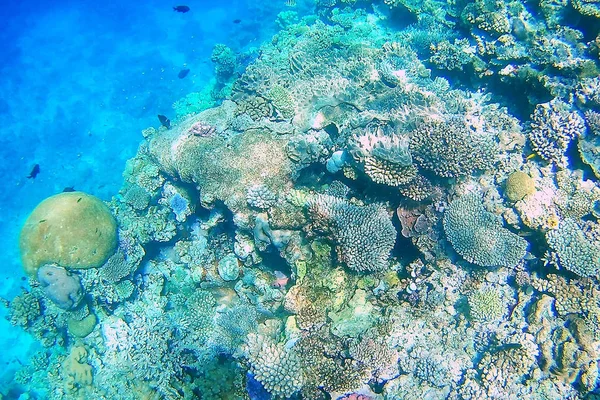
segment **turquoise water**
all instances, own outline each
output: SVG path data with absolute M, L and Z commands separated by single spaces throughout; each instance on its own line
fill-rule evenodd
M 600 352 L 600 222 L 600 3 L 593 1 L 552 2 L 299 0 L 295 1 L 166 4 L 158 1 L 104 5 L 93 2 L 22 3 L 4 6 L 0 71 L 0 171 L 5 185 L 0 198 L 2 306 L 0 398 L 221 399 L 597 399 Z

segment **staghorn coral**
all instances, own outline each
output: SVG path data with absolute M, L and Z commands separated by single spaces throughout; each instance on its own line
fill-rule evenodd
M 308 212 L 313 221 L 320 227 L 324 227 L 331 232 L 336 244 L 336 249 L 339 257 L 349 268 L 359 272 L 366 271 L 379 271 L 387 268 L 388 258 L 396 240 L 396 231 L 385 209 L 379 205 L 357 206 L 336 197 L 324 195 L 318 195 L 308 201 Z
M 557 267 L 566 269 L 580 276 L 586 277 L 597 276 L 600 269 L 600 247 L 597 236 L 592 232 L 584 230 L 574 219 L 566 219 L 560 223 L 557 229 L 549 231 L 546 236 L 550 250 L 550 256 L 551 262 L 555 263 Z
M 492 166 L 498 149 L 493 137 L 486 134 L 479 134 L 472 131 L 462 117 L 452 116 L 441 122 L 430 121 L 420 124 L 411 134 L 410 149 L 416 164 L 423 169 L 431 171 L 441 177 L 456 177 L 469 175 L 478 170 L 486 170 Z
M 524 257 L 528 243 L 522 238 L 504 228 L 496 216 L 486 211 L 483 206 L 480 197 L 475 194 L 467 194 L 453 201 L 444 214 L 443 221 L 444 230 L 448 239 L 457 253 L 471 263 L 481 266 L 504 266 L 513 267 Z
M 549 102 L 537 105 L 532 116 L 531 129 L 528 136 L 534 151 L 546 161 L 555 163 L 560 166 L 566 166 L 568 161 L 566 158 L 565 153 L 571 141 L 585 132 L 585 124 L 583 119 L 576 111 L 570 111 L 570 106 L 560 100 L 555 99 Z

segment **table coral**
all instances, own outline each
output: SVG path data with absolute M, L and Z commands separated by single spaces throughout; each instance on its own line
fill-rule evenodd
M 598 243 L 598 239 L 587 232 L 574 220 L 570 219 L 566 219 L 560 223 L 557 229 L 549 231 L 546 236 L 551 251 L 555 258 L 557 266 L 568 270 L 584 277 L 596 276 L 600 268 L 600 246 Z
M 444 230 L 448 239 L 456 251 L 468 261 L 474 264 L 482 266 L 514 266 L 524 257 L 528 243 L 522 238 L 504 228 L 496 216 L 485 210 L 478 195 L 474 194 L 468 194 L 453 201 L 444 214 L 443 221 Z
M 396 239 L 396 232 L 385 209 L 378 205 L 356 206 L 336 197 L 324 195 L 319 195 L 309 200 L 308 204 L 309 216 L 320 226 L 324 226 L 331 230 L 333 237 L 336 242 L 339 258 L 351 268 L 356 271 L 378 271 L 386 268 L 389 255 Z

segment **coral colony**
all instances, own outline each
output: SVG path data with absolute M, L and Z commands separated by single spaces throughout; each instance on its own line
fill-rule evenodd
M 467 399 L 598 399 L 598 363 L 600 352 L 600 185 L 600 37 L 584 26 L 599 27 L 600 3 L 596 0 L 542 1 L 526 6 L 517 1 L 384 1 L 318 0 L 317 14 L 301 18 L 289 7 L 279 14 L 280 32 L 260 48 L 260 55 L 246 67 L 237 62 L 243 57 L 224 45 L 217 45 L 212 55 L 216 77 L 211 99 L 189 96 L 177 103 L 177 116 L 168 127 L 148 128 L 137 155 L 127 163 L 122 190 L 107 203 L 78 191 L 59 194 L 42 202 L 27 220 L 20 238 L 23 266 L 32 286 L 10 302 L 10 320 L 35 336 L 45 348 L 15 375 L 15 388 L 47 399 Z

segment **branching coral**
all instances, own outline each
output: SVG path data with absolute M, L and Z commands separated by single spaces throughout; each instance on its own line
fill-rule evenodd
M 432 121 L 421 124 L 411 133 L 411 151 L 416 164 L 424 169 L 429 170 L 442 177 L 455 177 L 469 175 L 478 170 L 485 170 L 491 167 L 498 152 L 498 148 L 493 136 L 476 133 L 467 126 L 462 117 L 448 117 L 444 122 L 438 122 Z
M 568 104 L 556 99 L 551 102 L 537 105 L 532 116 L 531 129 L 529 133 L 529 137 L 533 150 L 545 160 L 550 162 L 554 162 L 560 166 L 566 166 L 567 162 L 565 155 L 567 148 L 572 140 L 585 132 L 585 124 L 583 119 L 576 111 L 570 111 Z
M 247 337 L 246 352 L 251 367 L 251 371 L 254 375 L 255 379 L 261 383 L 267 391 L 277 397 L 289 398 L 301 389 L 303 382 L 303 377 L 300 359 L 293 349 L 286 348 L 283 343 L 276 343 L 268 337 L 252 333 Z

